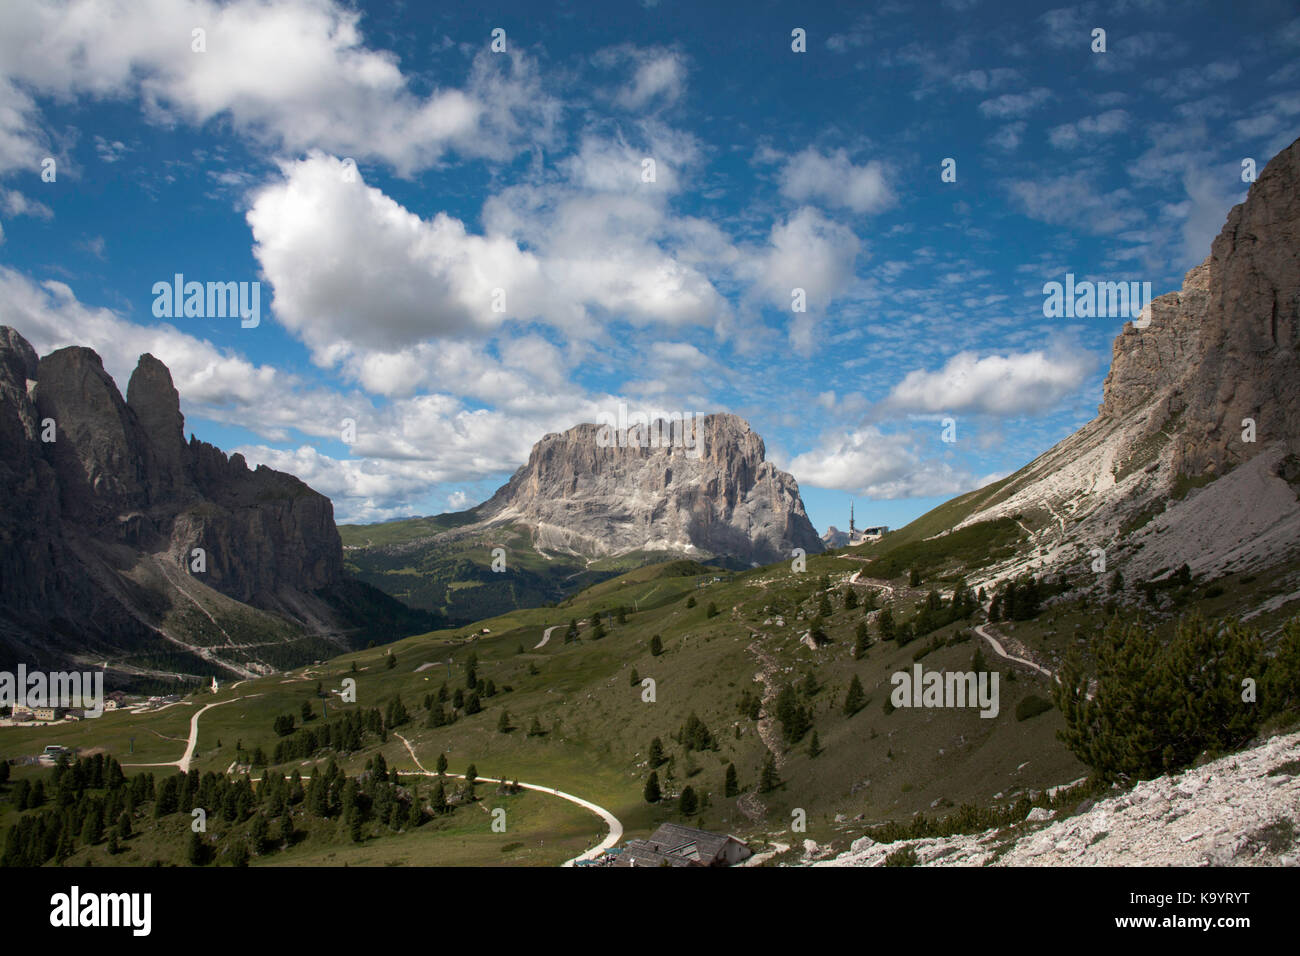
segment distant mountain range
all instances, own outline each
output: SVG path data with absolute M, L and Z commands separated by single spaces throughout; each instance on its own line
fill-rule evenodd
M 193 437 L 186 443 L 178 395 L 167 368 L 150 354 L 141 357 L 123 398 L 94 350 L 66 347 L 40 359 L 18 331 L 0 326 L 0 665 L 21 660 L 34 666 L 111 661 L 119 682 L 211 674 L 249 676 L 363 645 L 561 598 L 608 577 L 648 563 L 682 557 L 740 568 L 776 560 L 800 547 L 810 554 L 823 550 L 792 478 L 764 460 L 763 441 L 734 415 L 710 415 L 693 421 L 684 446 L 652 448 L 629 445 L 626 432 L 603 443 L 596 426 L 584 425 L 541 439 L 526 464 L 487 502 L 469 512 L 348 529 L 347 565 L 330 501 L 291 475 L 247 463 Z

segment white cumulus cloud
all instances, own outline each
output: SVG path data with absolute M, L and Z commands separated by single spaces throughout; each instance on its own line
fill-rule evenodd
M 796 456 L 789 464 L 789 469 L 801 484 L 834 489 L 878 499 L 898 499 L 954 495 L 977 487 L 978 478 L 945 462 L 923 459 L 918 452 L 916 438 L 904 432 L 885 433 L 874 425 L 849 431 L 824 435 L 815 449 Z
M 891 390 L 884 403 L 885 407 L 922 413 L 978 413 L 994 415 L 1035 415 L 1056 404 L 1081 386 L 1094 366 L 1092 356 L 1082 351 L 1065 350 L 1051 355 L 1041 349 L 1024 353 L 978 357 L 974 352 L 962 352 L 953 356 L 938 371 L 912 370 Z
M 236 129 L 275 148 L 299 152 L 314 148 L 387 163 L 404 174 L 433 165 L 448 149 L 471 156 L 507 159 L 528 143 L 548 143 L 560 107 L 541 90 L 534 64 L 522 54 L 493 55 L 484 47 L 462 85 L 416 93 L 393 53 L 367 47 L 359 13 L 330 0 L 237 0 L 221 4 L 205 0 L 66 0 L 35 5 L 0 4 L 0 169 L 33 163 L 43 141 L 31 92 L 61 97 L 85 94 L 104 99 L 138 98 L 147 117 L 164 124 L 179 120 L 198 126 L 218 117 L 227 117 Z M 204 31 L 199 52 L 194 30 Z
M 894 198 L 887 184 L 883 164 L 875 159 L 860 165 L 853 164 L 843 149 L 824 154 L 810 147 L 790 158 L 781 172 L 780 187 L 783 194 L 799 202 L 820 201 L 830 205 L 849 209 L 860 214 L 877 212 L 889 206 Z

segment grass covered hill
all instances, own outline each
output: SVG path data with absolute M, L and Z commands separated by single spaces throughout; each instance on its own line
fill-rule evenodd
M 1088 721 L 1123 721 L 1124 688 L 1098 698 L 1105 712 L 1057 707 L 1054 674 L 1104 676 L 1109 683 L 1143 679 L 1119 658 L 1093 655 L 1117 610 L 1131 608 L 1157 642 L 1174 640 L 1188 612 L 1234 611 L 1205 581 L 1146 593 L 1138 586 L 1048 577 L 989 594 L 966 587 L 991 550 L 1016 546 L 1018 530 L 996 522 L 930 540 L 898 533 L 870 546 L 740 573 L 677 561 L 642 567 L 597 583 L 551 606 L 516 610 L 226 687 L 152 714 L 117 713 L 67 726 L 0 728 L 0 754 L 12 761 L 0 805 L 0 828 L 11 831 L 50 809 L 15 800 L 15 786 L 43 779 L 50 795 L 52 770 L 22 762 L 51 742 L 120 762 L 128 779 L 143 773 L 179 779 L 175 767 L 131 767 L 180 759 L 192 716 L 205 705 L 189 770 L 191 803 L 210 775 L 209 793 L 244 780 L 330 780 L 326 796 L 288 803 L 291 828 L 278 827 L 285 808 L 256 783 L 248 796 L 222 796 L 205 861 L 253 863 L 559 863 L 597 844 L 608 832 L 599 816 L 552 795 L 482 783 L 468 793 L 462 774 L 554 788 L 596 804 L 618 819 L 627 837 L 644 835 L 667 819 L 735 833 L 762 845 L 801 845 L 804 838 L 841 848 L 862 834 L 921 834 L 1012 823 L 1032 804 L 1069 808 L 1106 776 L 1096 753 L 1063 742 Z M 924 670 L 997 672 L 998 714 L 985 718 L 974 708 L 894 707 L 891 679 L 920 665 Z M 178 809 L 164 814 L 140 800 L 126 851 L 115 862 L 188 862 L 189 847 Z M 109 862 L 108 817 L 98 838 L 73 844 L 68 859 Z M 1258 617 L 1262 652 L 1276 646 L 1281 610 Z M 1006 651 L 1034 668 L 999 656 L 975 628 L 990 628 Z M 103 813 L 120 810 L 109 792 L 95 793 Z M 1266 583 L 1238 585 L 1259 601 Z M 1243 726 L 1248 736 L 1266 725 L 1252 717 Z M 493 829 L 496 809 L 505 809 L 505 830 Z M 999 619 L 985 623 L 996 598 Z

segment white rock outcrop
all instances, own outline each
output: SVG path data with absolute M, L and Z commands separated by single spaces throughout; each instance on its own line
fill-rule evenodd
M 1175 775 L 1162 776 L 1100 800 L 1086 810 L 1045 824 L 1033 810 L 1023 823 L 1007 829 L 976 834 L 882 844 L 865 837 L 855 841 L 847 852 L 813 866 L 880 866 L 892 852 L 910 846 L 923 866 L 1296 866 L 1300 858 L 1300 732 L 1272 738 L 1252 748 Z

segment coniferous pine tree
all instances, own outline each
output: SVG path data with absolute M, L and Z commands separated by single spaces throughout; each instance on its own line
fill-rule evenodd
M 1295 688 L 1296 675 L 1288 663 L 1300 646 L 1300 618 L 1288 623 L 1271 659 L 1266 655 L 1259 633 L 1236 622 L 1216 622 L 1193 616 L 1179 622 L 1171 639 L 1163 642 L 1145 622 L 1113 619 L 1093 645 L 1096 691 L 1089 699 L 1090 677 L 1075 654 L 1068 657 L 1053 694 L 1067 726 L 1059 735 L 1069 748 L 1101 778 L 1109 781 L 1121 775 L 1145 779 L 1186 767 L 1202 752 L 1221 753 L 1240 748 L 1256 734 L 1261 723 L 1281 701 L 1270 701 L 1270 692 L 1280 680 Z M 1243 706 L 1243 678 L 1258 674 L 1264 692 L 1258 705 Z
M 760 775 L 759 790 L 764 793 L 772 792 L 780 783 L 773 755 L 769 750 L 765 756 Z
M 810 623 L 809 636 L 814 643 L 819 647 L 829 642 L 830 639 L 824 628 L 825 625 L 824 616 L 820 613 L 814 617 Z
M 895 639 L 896 635 L 896 627 L 891 607 L 887 607 L 880 611 L 877 624 L 880 638 L 881 641 L 890 641 Z
M 865 693 L 856 673 L 852 678 L 846 694 L 844 705 L 844 713 L 850 718 L 865 706 Z
M 694 814 L 698 808 L 698 799 L 692 786 L 688 785 L 684 787 L 679 796 L 678 803 L 678 810 L 685 816 L 689 816 Z
M 855 631 L 854 660 L 863 660 L 867 654 L 870 643 L 868 623 L 864 620 L 860 620 Z
M 646 802 L 651 803 L 658 803 L 662 796 L 657 772 L 652 770 L 646 782 L 643 794 Z
M 81 835 L 82 841 L 88 845 L 92 845 L 98 842 L 102 837 L 102 812 L 98 804 L 92 802 L 89 807 L 84 819 Z
M 724 796 L 729 797 L 734 797 L 739 793 L 739 789 L 736 769 L 734 763 L 729 763 L 726 769 L 724 785 Z
M 268 848 L 269 838 L 269 828 L 266 818 L 261 813 L 257 813 L 250 824 L 249 835 L 253 850 L 259 854 L 265 853 Z

